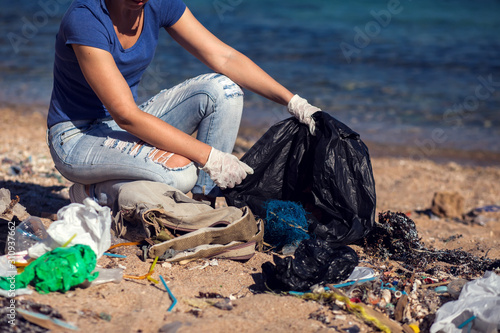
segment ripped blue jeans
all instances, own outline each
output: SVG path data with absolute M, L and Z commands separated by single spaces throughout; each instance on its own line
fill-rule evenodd
M 148 180 L 166 183 L 184 192 L 191 191 L 195 194 L 203 194 L 214 197 L 220 195 L 220 191 L 206 173 L 202 171 L 193 163 L 177 168 L 171 168 L 167 166 L 169 154 L 146 143 L 120 128 L 110 116 L 109 118 L 99 119 L 71 121 L 56 124 L 49 129 L 47 138 L 51 154 L 57 169 L 64 177 L 73 182 L 83 184 L 90 184 L 91 197 L 101 204 L 111 204 L 118 188 L 124 182 L 135 180 Z M 243 93 L 240 87 L 223 75 L 213 73 L 202 75 L 186 81 L 170 89 L 162 91 L 140 106 L 142 110 L 159 118 L 188 134 L 197 133 L 195 138 L 225 152 L 232 152 L 239 128 L 243 105 Z

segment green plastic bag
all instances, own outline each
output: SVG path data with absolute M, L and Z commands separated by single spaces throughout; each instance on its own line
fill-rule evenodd
M 60 291 L 65 292 L 87 280 L 91 282 L 98 276 L 98 272 L 91 274 L 96 265 L 96 255 L 92 249 L 87 245 L 78 244 L 70 247 L 60 247 L 46 253 L 28 265 L 21 274 L 15 275 L 15 289 L 26 288 L 28 284 L 33 285 L 38 293 L 45 294 L 54 291 Z M 0 288 L 8 291 L 11 287 L 10 279 L 6 277 L 1 277 L 0 282 Z

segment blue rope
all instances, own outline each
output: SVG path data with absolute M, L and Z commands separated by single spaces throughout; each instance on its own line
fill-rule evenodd
M 265 242 L 279 249 L 286 245 L 297 245 L 303 240 L 311 238 L 308 233 L 308 222 L 306 216 L 306 212 L 302 206 L 298 203 L 287 201 L 271 200 L 265 203 L 266 213 L 266 220 L 264 236 Z

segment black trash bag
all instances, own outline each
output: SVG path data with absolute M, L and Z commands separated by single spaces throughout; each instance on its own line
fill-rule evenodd
M 267 286 L 274 290 L 283 290 L 304 291 L 316 284 L 320 284 L 337 283 L 348 278 L 354 269 L 358 264 L 358 257 L 355 251 L 348 246 L 332 247 L 325 241 L 309 239 L 301 242 L 296 251 L 294 257 L 289 256 L 284 258 L 274 255 L 273 259 L 275 264 L 267 262 L 262 265 L 263 274 L 263 278 Z
M 265 204 L 268 200 L 278 200 L 300 202 L 308 214 L 310 239 L 303 241 L 295 253 L 296 259 L 274 257 L 276 266 L 270 263 L 263 265 L 267 276 L 278 280 L 275 284 L 286 290 L 301 290 L 319 282 L 334 283 L 334 276 L 347 277 L 357 264 L 357 259 L 352 256 L 345 246 L 360 240 L 366 236 L 374 226 L 375 214 L 375 185 L 368 150 L 357 133 L 325 112 L 316 112 L 313 116 L 316 123 L 315 135 L 311 135 L 307 126 L 300 123 L 293 117 L 280 122 L 270 128 L 241 159 L 254 169 L 254 174 L 249 176 L 240 184 L 223 192 L 228 204 L 240 207 L 247 205 L 257 217 L 265 219 L 266 215 Z M 350 258 L 344 261 L 352 264 L 337 267 L 336 275 L 328 270 L 334 270 L 335 254 L 338 250 L 339 259 L 346 255 Z M 308 258 L 312 254 L 322 259 Z M 328 260 L 333 261 L 330 266 Z
M 325 112 L 316 112 L 313 116 L 316 123 L 316 130 L 314 136 L 309 133 L 308 127 L 300 123 L 294 117 L 284 120 L 271 127 L 250 149 L 241 160 L 254 169 L 254 174 L 249 176 L 240 184 L 223 192 L 228 204 L 240 207 L 248 205 L 255 216 L 266 219 L 265 201 L 278 200 L 300 202 L 306 211 L 312 215 L 312 223 L 309 228 L 310 235 L 326 241 L 335 247 L 350 244 L 365 237 L 374 226 L 375 214 L 375 185 L 367 147 L 360 139 L 358 134 Z

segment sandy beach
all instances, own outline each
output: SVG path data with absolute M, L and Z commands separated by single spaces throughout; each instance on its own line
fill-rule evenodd
M 163 276 L 178 301 L 172 312 L 167 312 L 172 300 L 161 284 L 155 284 L 145 280 L 124 279 L 119 283 L 109 283 L 84 289 L 77 288 L 66 293 L 34 294 L 16 298 L 19 306 L 30 301 L 50 306 L 62 316 L 63 320 L 76 326 L 83 332 L 158 332 L 163 327 L 163 332 L 369 332 L 378 330 L 374 326 L 336 302 L 307 300 L 291 295 L 271 293 L 262 286 L 262 263 L 272 260 L 272 253 L 258 253 L 247 262 L 224 260 L 198 260 L 184 265 L 158 263 L 153 277 Z M 436 150 L 418 159 L 411 159 L 413 148 L 369 145 L 377 193 L 377 213 L 388 211 L 405 213 L 415 222 L 419 235 L 428 248 L 443 249 L 461 249 L 481 258 L 500 259 L 500 212 L 485 212 L 479 220 L 471 221 L 461 216 L 456 218 L 428 215 L 435 192 L 455 192 L 463 198 L 462 214 L 490 205 L 500 205 L 500 158 L 495 155 L 478 152 L 442 151 Z M 45 117 L 39 113 L 27 114 L 4 107 L 0 112 L 0 188 L 5 188 L 20 199 L 19 204 L 26 208 L 26 216 L 17 216 L 21 220 L 29 215 L 39 216 L 48 227 L 58 210 L 69 203 L 68 188 L 71 184 L 55 170 L 45 141 Z M 412 323 L 427 331 L 437 307 L 452 299 L 446 295 L 439 295 L 428 289 L 420 288 L 406 306 L 405 319 L 392 322 L 400 330 Z M 125 259 L 103 257 L 98 260 L 98 266 L 109 268 L 125 267 L 125 274 L 144 275 L 149 269 L 153 260 L 141 261 L 139 247 L 130 246 L 117 249 L 115 253 L 126 255 Z M 408 276 L 398 262 L 370 256 L 359 246 L 352 246 L 361 257 L 360 266 L 370 267 L 382 276 Z M 411 272 L 413 279 L 424 281 L 426 277 L 435 282 L 449 281 L 461 277 L 469 279 L 478 278 L 481 274 L 458 276 L 439 274 L 430 277 L 417 269 Z M 242 128 L 235 151 L 241 154 L 252 144 L 250 129 Z M 213 306 L 229 298 L 230 307 Z M 425 302 L 423 295 L 434 300 L 434 307 Z M 376 310 L 383 316 L 390 318 L 384 311 Z

